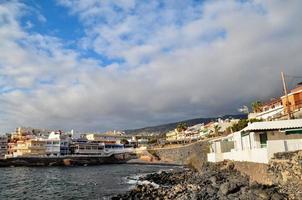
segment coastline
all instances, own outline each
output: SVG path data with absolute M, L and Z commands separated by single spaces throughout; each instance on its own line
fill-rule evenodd
M 114 164 L 121 164 L 125 163 L 132 158 L 131 155 L 125 154 L 112 154 L 114 155 L 106 156 L 72 156 L 50 157 L 18 157 L 2 159 L 0 161 L 0 167 L 20 167 L 24 166 L 29 167 L 34 167 L 57 166 L 86 166 L 91 165 Z
M 136 186 L 128 192 L 110 197 L 114 200 L 139 199 L 193 199 L 261 199 L 265 200 L 268 199 L 275 200 L 288 199 L 288 195 L 281 192 L 279 187 L 275 185 L 264 185 L 253 182 L 252 184 L 248 177 L 244 176 L 233 168 L 234 166 L 228 163 L 213 164 L 207 163 L 203 168 L 201 173 L 189 168 L 184 168 L 178 171 L 163 171 L 156 173 L 149 174 L 139 177 Z
M 186 165 L 176 163 L 172 162 L 168 162 L 156 161 L 149 161 L 138 159 L 132 159 L 128 161 L 124 164 L 129 164 L 144 165 L 153 165 L 168 166 L 174 166 L 185 167 Z

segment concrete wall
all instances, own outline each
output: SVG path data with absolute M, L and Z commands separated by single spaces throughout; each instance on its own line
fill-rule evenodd
M 248 162 L 230 161 L 228 160 L 223 162 L 228 162 L 233 165 L 234 165 L 234 169 L 238 170 L 240 173 L 249 177 L 251 182 L 257 182 L 262 184 L 266 184 L 270 185 L 273 184 L 287 186 L 288 190 L 292 190 L 294 192 L 290 192 L 295 196 L 296 195 L 300 197 L 292 199 L 302 199 L 302 183 L 301 179 L 302 167 L 301 162 L 302 164 L 302 151 L 293 151 L 289 152 L 276 153 L 273 157 L 268 164 Z
M 273 157 L 274 153 L 281 152 L 293 151 L 300 150 L 302 149 L 302 134 L 294 134 L 286 135 L 285 133 L 281 132 L 268 132 L 268 139 L 267 143 L 268 153 L 268 157 L 271 158 Z
M 207 157 L 208 161 L 211 162 L 219 162 L 224 160 L 243 161 L 261 163 L 268 163 L 268 156 L 267 149 L 265 148 L 259 148 L 257 149 L 248 149 L 241 151 L 235 151 L 223 153 L 209 153 Z
M 157 157 L 161 159 L 159 160 L 166 162 L 170 162 L 178 164 L 191 164 L 196 165 L 197 168 L 207 161 L 207 154 L 209 151 L 209 145 L 207 141 L 200 141 L 192 144 L 187 145 L 178 147 L 170 148 L 164 148 L 150 149 L 148 150 L 151 154 L 156 156 Z
M 235 163 L 234 161 L 234 169 L 238 170 L 240 173 L 249 177 L 251 182 L 257 182 L 263 184 L 271 185 L 272 183 L 272 178 L 270 174 L 268 172 L 268 167 L 270 167 L 266 164 L 261 163 L 245 162 L 240 162 L 236 161 Z

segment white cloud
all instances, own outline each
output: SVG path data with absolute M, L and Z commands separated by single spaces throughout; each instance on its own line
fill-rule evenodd
M 6 130 L 21 125 L 28 125 L 40 127 L 71 128 L 87 130 L 122 128 L 135 127 L 200 116 L 204 117 L 233 112 L 241 105 L 256 99 L 267 99 L 282 92 L 280 74 L 281 69 L 290 74 L 301 74 L 301 38 L 302 28 L 299 24 L 301 1 L 250 1 L 243 3 L 236 1 L 207 2 L 197 5 L 189 1 L 167 1 L 166 5 L 161 5 L 154 1 L 147 4 L 140 1 L 95 1 L 91 0 L 77 1 L 61 0 L 59 4 L 67 7 L 72 15 L 79 18 L 85 28 L 85 36 L 78 41 L 82 50 L 67 49 L 62 39 L 36 33 L 28 33 L 18 24 L 25 5 L 16 2 L 0 4 L 0 130 Z M 82 51 L 90 50 L 108 58 L 119 58 L 125 61 L 100 66 L 98 60 L 91 58 L 83 58 Z

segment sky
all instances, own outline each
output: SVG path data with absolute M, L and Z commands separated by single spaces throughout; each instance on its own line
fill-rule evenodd
M 86 131 L 102 131 L 114 129 L 124 129 L 148 126 L 192 118 L 217 116 L 234 113 L 243 105 L 247 105 L 256 100 L 264 101 L 282 94 L 281 70 L 290 75 L 302 75 L 302 23 L 302 1 L 266 0 L 207 1 L 195 0 L 74 0 L 52 0 L 46 1 L 24 0 L 0 0 L 0 132 L 10 131 L 19 126 Z

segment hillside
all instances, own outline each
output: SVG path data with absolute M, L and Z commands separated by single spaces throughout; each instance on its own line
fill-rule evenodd
M 155 126 L 140 128 L 138 129 L 124 130 L 126 134 L 135 135 L 144 135 L 153 133 L 154 134 L 162 134 L 167 132 L 176 128 L 177 124 L 181 123 L 185 123 L 189 126 L 192 126 L 196 124 L 203 123 L 207 123 L 212 121 L 217 120 L 218 117 L 212 117 L 213 118 L 198 118 L 192 119 L 176 122 L 165 124 Z M 223 119 L 232 118 L 242 119 L 247 117 L 247 115 L 243 114 L 239 114 L 241 115 L 226 115 L 222 117 L 219 117 L 219 118 Z

